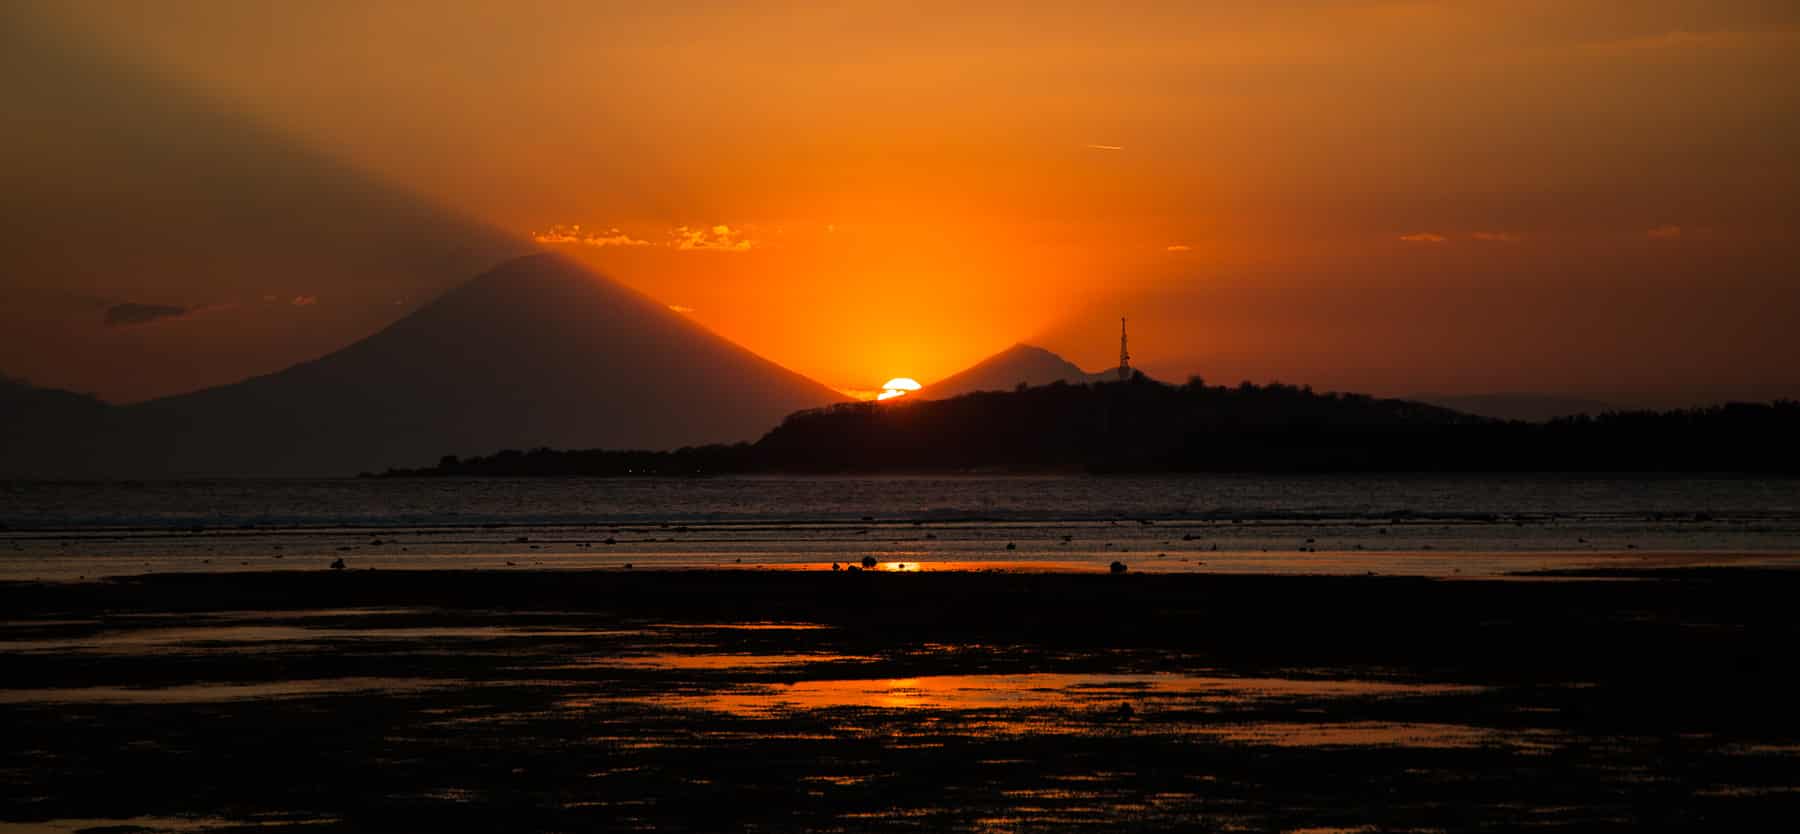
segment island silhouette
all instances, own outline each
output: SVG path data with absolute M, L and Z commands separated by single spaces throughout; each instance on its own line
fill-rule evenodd
M 1418 402 L 1334 393 L 1285 384 L 1210 386 L 1198 377 L 1176 387 L 1139 374 L 1128 381 L 1030 386 L 931 400 L 847 403 L 793 413 L 755 443 L 687 447 L 672 451 L 513 449 L 475 458 L 444 457 L 433 467 L 387 470 L 387 476 L 593 476 L 818 473 L 1066 471 L 1079 472 L 1727 472 L 1789 474 L 1800 472 L 1800 456 L 1784 441 L 1800 424 L 1800 403 L 1737 404 L 1662 412 L 1611 412 L 1530 423 L 1480 417 Z

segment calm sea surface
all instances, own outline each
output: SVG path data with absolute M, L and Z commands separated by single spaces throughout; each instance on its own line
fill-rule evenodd
M 1135 570 L 1480 575 L 1587 565 L 1788 563 L 1800 549 L 1800 482 L 1786 480 L 1532 477 L 865 477 L 661 479 L 248 480 L 88 484 L 12 483 L 0 485 L 0 579 L 57 579 L 165 571 L 319 569 L 341 557 L 350 568 L 828 567 L 873 558 L 886 570 L 998 567 L 1103 571 L 1115 559 Z

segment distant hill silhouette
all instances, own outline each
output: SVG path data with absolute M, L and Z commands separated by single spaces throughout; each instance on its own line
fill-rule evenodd
M 69 444 L 45 444 L 49 438 L 105 437 L 110 427 L 111 408 L 104 402 L 89 395 L 41 387 L 0 374 L 0 476 L 46 473 L 46 453 L 61 455 L 56 449 Z M 27 464 L 39 464 L 37 470 Z
M 1788 440 L 1800 426 L 1800 403 L 1737 404 L 1685 411 L 1612 413 L 1537 424 L 1492 420 L 1420 403 L 1350 394 L 1323 394 L 1288 385 L 1209 387 L 1197 381 L 1176 388 L 1138 376 L 1130 382 L 1046 386 L 952 398 L 845 404 L 795 413 L 755 444 L 687 448 L 671 452 L 513 450 L 475 459 L 446 459 L 434 468 L 390 472 L 394 475 L 699 475 L 755 472 L 1060 471 L 1115 472 L 1726 472 L 1800 475 L 1800 454 Z
M 104 402 L 90 395 L 36 386 L 24 380 L 12 378 L 0 372 L 0 419 L 15 419 L 27 417 L 47 419 L 66 419 L 94 415 L 108 408 Z
M 1062 357 L 1046 349 L 1019 343 L 951 376 L 925 386 L 915 397 L 927 399 L 945 399 L 980 391 L 1009 391 L 1020 385 L 1041 386 L 1060 381 L 1073 384 L 1116 380 L 1116 368 L 1090 374 Z
M 323 358 L 235 384 L 108 411 L 112 428 L 100 437 L 71 438 L 60 453 L 82 474 L 167 475 L 335 475 L 512 445 L 665 449 L 700 443 L 747 440 L 793 411 L 843 400 L 840 394 L 719 337 L 643 295 L 596 275 L 561 255 L 541 254 L 512 260 L 444 295 L 383 331 Z
M 1486 424 L 1492 421 L 1425 404 L 1355 395 L 1317 394 L 1309 388 L 1284 385 L 1210 387 L 1197 380 L 1178 388 L 1137 375 L 1130 381 L 1077 385 L 1060 382 L 1004 392 L 980 392 L 946 400 L 844 405 L 794 414 L 756 444 L 759 460 L 773 467 L 796 469 L 1073 468 L 1093 471 L 1210 469 L 1289 470 L 1358 468 L 1387 465 L 1372 454 L 1383 437 L 1416 437 L 1443 428 Z
M 1492 393 L 1494 394 L 1449 395 L 1426 394 L 1409 397 L 1414 400 L 1432 404 L 1472 414 L 1506 420 L 1517 420 L 1531 422 L 1545 422 L 1558 417 L 1569 417 L 1583 414 L 1597 415 L 1616 410 L 1613 406 L 1601 401 L 1572 397 L 1523 393 Z

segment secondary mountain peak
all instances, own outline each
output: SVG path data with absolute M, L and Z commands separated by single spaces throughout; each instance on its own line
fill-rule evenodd
M 936 399 L 948 398 L 977 391 L 1010 390 L 1021 384 L 1034 387 L 1061 381 L 1076 384 L 1113 379 L 1113 371 L 1089 373 L 1052 351 L 1023 343 L 1018 343 L 956 374 L 927 386 L 920 396 Z

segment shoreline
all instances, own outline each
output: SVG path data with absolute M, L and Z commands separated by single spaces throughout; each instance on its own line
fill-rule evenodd
M 73 585 L 98 582 L 138 582 L 154 578 L 210 576 L 304 576 L 336 572 L 329 566 L 342 558 L 346 573 L 525 575 L 539 573 L 567 576 L 637 574 L 833 573 L 835 564 L 844 573 L 964 575 L 1108 575 L 1113 561 L 1121 562 L 1130 575 L 1161 577 L 1338 577 L 1381 576 L 1464 582 L 1614 577 L 1647 578 L 1679 571 L 1702 570 L 1800 572 L 1800 548 L 1713 551 L 1680 549 L 1497 551 L 1334 549 L 1185 550 L 1173 548 L 1057 550 L 1034 546 L 1006 556 L 883 548 L 841 550 L 830 547 L 782 551 L 699 551 L 585 547 L 573 542 L 539 540 L 532 550 L 478 547 L 454 552 L 399 553 L 345 548 L 218 555 L 186 553 L 92 557 L 60 567 L 26 560 L 10 563 L 0 556 L 0 586 L 22 584 Z M 873 568 L 861 567 L 864 553 L 877 561 Z

